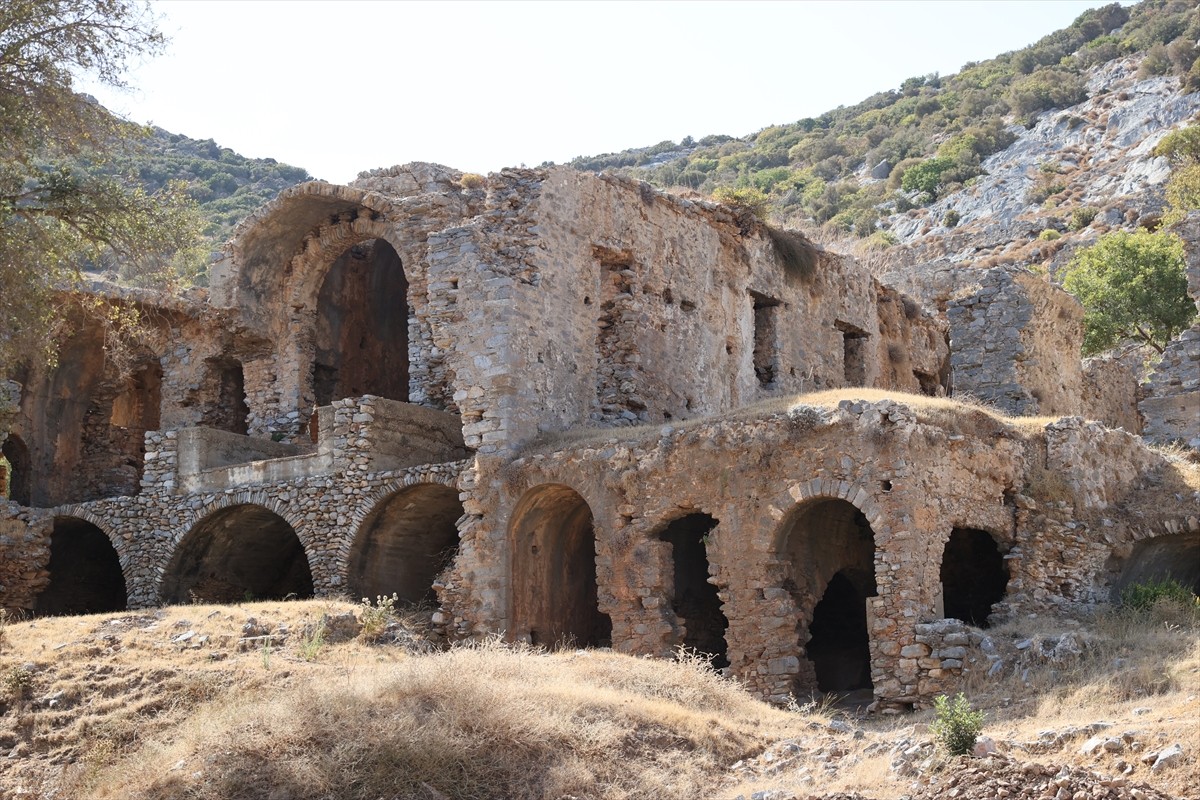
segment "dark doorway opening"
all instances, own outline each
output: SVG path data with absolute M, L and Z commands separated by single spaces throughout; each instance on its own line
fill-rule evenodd
M 215 384 L 215 401 L 204 416 L 203 423 L 208 426 L 236 434 L 248 435 L 249 408 L 246 399 L 244 369 L 242 362 L 232 358 L 215 358 L 208 361 L 211 379 Z
M 1167 580 L 1175 580 L 1196 594 L 1200 596 L 1200 534 L 1186 533 L 1165 535 L 1143 540 L 1135 543 L 1129 557 L 1121 564 L 1114 584 L 1113 601 L 1119 600 L 1122 591 L 1133 584 Z
M 780 300 L 751 291 L 750 295 L 752 299 L 754 330 L 753 366 L 759 385 L 764 388 L 773 388 L 777 380 L 779 371 L 779 312 L 781 305 Z
M 459 544 L 457 522 L 464 512 L 457 489 L 437 484 L 423 484 L 403 489 L 379 505 L 364 521 L 355 539 L 349 558 L 349 587 L 355 598 L 374 598 L 395 593 L 402 602 L 413 604 L 434 601 L 433 582 L 452 560 Z
M 870 336 L 864 331 L 846 323 L 838 322 L 837 327 L 841 330 L 843 339 L 843 358 L 844 380 L 847 387 L 862 387 L 866 385 L 867 363 L 867 346 Z
M 126 584 L 117 554 L 109 538 L 94 524 L 75 517 L 59 517 L 54 520 L 51 538 L 49 569 L 50 583 L 37 598 L 34 612 L 39 615 L 64 615 L 101 613 L 125 610 L 127 606 Z
M 981 628 L 989 627 L 988 618 L 994 605 L 1004 597 L 1009 577 L 1002 554 L 993 537 L 984 530 L 954 528 L 945 547 L 940 572 L 943 594 L 943 613 L 946 618 L 953 618 Z
M 295 531 L 282 517 L 267 509 L 253 505 L 239 505 L 214 512 L 202 520 L 183 538 L 165 574 L 160 595 L 164 603 L 210 602 L 217 603 L 311 597 L 314 592 L 312 576 L 306 554 Z
M 611 644 L 611 619 L 599 610 L 595 558 L 595 537 L 591 507 L 577 492 L 563 485 L 546 485 L 530 489 L 518 504 L 509 525 L 513 554 L 513 616 L 516 634 L 526 633 L 531 643 L 548 647 L 571 646 L 606 646 Z
M 864 514 L 852 504 L 842 499 L 817 499 L 798 508 L 782 542 L 791 573 L 787 584 L 800 614 L 798 632 L 811 671 L 800 675 L 795 686 L 798 695 L 820 692 L 848 692 L 872 688 L 867 603 L 867 598 L 876 595 L 874 534 Z
M 685 630 L 683 645 L 705 654 L 711 658 L 714 667 L 723 668 L 729 665 L 725 635 L 728 622 L 723 612 L 717 586 L 709 582 L 709 563 L 707 553 L 707 536 L 719 524 L 711 515 L 696 513 L 672 521 L 659 536 L 660 540 L 670 543 L 672 547 L 673 577 L 673 611 L 682 620 Z
M 871 688 L 869 637 L 866 616 L 866 597 L 843 572 L 839 572 L 833 576 L 815 608 L 809 630 L 811 637 L 806 647 L 806 652 L 815 669 L 818 689 L 823 692 L 845 692 Z
M 28 448 L 20 437 L 14 434 L 9 434 L 0 450 L 9 466 L 7 482 L 7 499 L 23 506 L 32 506 L 32 498 L 31 460 Z
M 386 240 L 376 239 L 353 245 L 334 261 L 325 277 L 318 297 L 314 360 L 312 374 L 314 397 L 319 407 L 338 399 L 371 394 L 398 401 L 409 399 L 408 308 L 408 285 L 399 255 Z

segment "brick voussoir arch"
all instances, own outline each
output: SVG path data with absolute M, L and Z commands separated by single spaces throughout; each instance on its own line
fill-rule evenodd
M 219 511 L 230 508 L 249 505 L 263 508 L 276 514 L 291 526 L 298 538 L 311 568 L 313 555 L 319 543 L 300 510 L 278 499 L 262 489 L 244 489 L 221 494 L 197 509 L 187 509 L 185 520 L 171 531 L 168 537 L 169 544 L 164 559 L 154 566 L 154 590 L 156 598 L 162 591 L 162 584 L 168 568 L 174 559 L 182 542 L 200 524 Z M 319 581 L 318 575 L 314 573 L 314 581 Z
M 773 551 L 778 552 L 785 543 L 784 539 L 789 531 L 790 524 L 797 510 L 812 503 L 823 500 L 844 500 L 862 512 L 876 538 L 877 550 L 879 533 L 890 531 L 891 527 L 873 495 L 863 486 L 855 482 L 830 478 L 815 478 L 808 481 L 791 484 L 786 490 L 777 494 L 770 506 L 774 511 L 773 516 L 777 517 L 772 536 Z
M 350 512 L 348 522 L 326 546 L 326 551 L 335 558 L 335 576 L 338 581 L 337 587 L 348 590 L 350 558 L 354 543 L 362 532 L 363 525 L 380 508 L 398 494 L 417 486 L 436 485 L 458 490 L 458 476 L 438 474 L 409 474 L 386 482 L 364 493 L 359 501 Z

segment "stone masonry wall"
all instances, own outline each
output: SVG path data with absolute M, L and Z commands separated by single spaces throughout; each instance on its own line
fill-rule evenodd
M 460 559 L 441 596 L 461 635 L 502 629 L 520 637 L 524 622 L 512 617 L 510 578 L 518 569 L 508 521 L 523 498 L 544 485 L 568 485 L 586 500 L 594 517 L 600 610 L 611 618 L 615 648 L 664 656 L 683 639 L 680 622 L 671 611 L 671 565 L 657 536 L 671 520 L 692 512 L 711 515 L 720 523 L 706 538 L 711 577 L 722 601 L 731 671 L 754 689 L 777 700 L 813 684 L 799 631 L 809 623 L 815 596 L 799 607 L 784 583 L 790 568 L 779 542 L 798 510 L 823 498 L 845 498 L 865 514 L 874 534 L 876 596 L 868 599 L 872 679 L 877 697 L 895 704 L 915 703 L 961 680 L 960 641 L 928 639 L 940 597 L 939 569 L 946 541 L 954 527 L 986 530 L 1008 556 L 1009 588 L 996 616 L 1080 606 L 1106 599 L 1107 559 L 1131 542 L 1177 530 L 1200 530 L 1200 498 L 1191 493 L 1174 508 L 1128 513 L 1117 507 L 1170 466 L 1132 436 L 1070 419 L 1033 438 L 975 411 L 941 417 L 893 403 L 847 403 L 833 412 L 802 408 L 761 418 L 639 428 L 637 436 L 593 434 L 583 442 L 555 452 L 529 454 L 508 465 L 481 460 L 470 485 Z M 1085 488 L 1078 505 L 1056 492 L 1074 478 Z
M 1151 441 L 1162 444 L 1181 443 L 1200 450 L 1200 321 L 1168 345 L 1150 377 L 1139 409 L 1145 420 L 1145 435 Z M 1188 290 L 1200 313 L 1200 212 L 1194 212 L 1176 226 L 1176 231 L 1185 241 Z
M 965 393 L 994 404 L 1008 414 L 1043 415 L 1079 413 L 1082 380 L 1078 357 L 1082 343 L 1081 308 L 1068 294 L 1022 269 L 1000 267 L 971 273 L 978 282 L 978 288 L 949 302 L 947 313 L 950 325 L 953 391 Z

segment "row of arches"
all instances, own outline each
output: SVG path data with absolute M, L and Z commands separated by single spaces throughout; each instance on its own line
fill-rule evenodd
M 843 499 L 817 497 L 799 504 L 781 524 L 775 546 L 783 577 L 780 586 L 794 601 L 796 649 L 808 662 L 803 671 L 813 690 L 840 693 L 872 688 L 868 603 L 877 594 L 875 530 L 864 512 Z M 511 635 L 544 646 L 604 646 L 612 643 L 613 622 L 601 608 L 594 517 L 589 503 L 568 485 L 550 484 L 530 489 L 515 506 L 507 527 L 511 558 Z M 218 602 L 312 596 L 315 584 L 306 551 L 294 527 L 281 514 L 257 504 L 243 503 L 212 511 L 200 519 L 180 541 L 162 579 L 160 599 L 164 603 Z M 434 601 L 433 583 L 455 556 L 462 507 L 456 489 L 439 484 L 420 484 L 396 490 L 379 501 L 358 527 L 347 557 L 348 587 L 355 597 L 395 593 L 405 603 Z M 721 521 L 709 514 L 692 510 L 664 523 L 645 543 L 669 550 L 662 587 L 678 626 L 678 643 L 707 655 L 717 667 L 728 666 L 728 617 L 709 553 Z M 51 542 L 50 583 L 36 604 L 38 614 L 89 613 L 124 609 L 127 593 L 120 561 L 106 533 L 89 521 L 63 515 L 55 520 Z M 939 574 L 943 614 L 984 628 L 995 605 L 1003 599 L 1009 576 L 1002 546 L 985 530 L 955 527 L 943 548 Z M 1123 570 L 1132 576 L 1161 570 L 1169 555 L 1200 548 L 1200 536 L 1150 538 L 1136 545 Z
M 178 544 L 162 575 L 158 600 L 163 603 L 230 603 L 251 600 L 303 599 L 314 596 L 314 581 L 308 555 L 294 525 L 274 510 L 252 503 L 241 503 L 214 510 L 197 521 Z M 463 512 L 458 493 L 453 487 L 429 483 L 400 488 L 382 499 L 362 522 L 350 547 L 347 575 L 349 590 L 355 598 L 396 594 L 401 602 L 415 604 L 433 601 L 433 582 L 454 557 L 458 542 L 457 523 Z M 36 601 L 35 614 L 91 614 L 125 609 L 128 592 L 120 560 L 109 536 L 90 520 L 64 515 L 54 518 L 51 536 L 50 581 Z
M 784 583 L 799 611 L 796 633 L 820 691 L 850 691 L 871 688 L 870 647 L 866 599 L 876 594 L 875 535 L 863 512 L 843 499 L 823 498 L 801 505 L 784 525 L 777 546 L 788 571 Z M 539 645 L 599 646 L 610 643 L 612 623 L 599 608 L 593 514 L 584 497 L 565 485 L 546 485 L 529 490 L 515 508 L 508 527 L 512 546 L 513 634 Z M 713 581 L 708 548 L 719 521 L 709 514 L 693 511 L 668 522 L 655 537 L 670 546 L 670 605 L 682 628 L 679 644 L 707 655 L 717 668 L 729 665 L 726 638 L 728 625 L 718 587 Z M 990 533 L 974 529 L 953 529 L 941 562 L 942 595 L 947 614 L 986 628 L 992 607 L 1003 598 L 1009 576 L 1000 547 Z

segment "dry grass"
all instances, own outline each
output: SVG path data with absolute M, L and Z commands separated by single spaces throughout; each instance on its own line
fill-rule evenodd
M 172 608 L 139 613 L 39 620 L 8 625 L 0 673 L 29 665 L 32 684 L 17 695 L 0 690 L 0 757 L 16 751 L 0 768 L 0 798 L 146 798 L 551 798 L 730 797 L 778 787 L 801 795 L 854 790 L 881 800 L 911 793 L 910 781 L 890 769 L 896 743 L 928 741 L 929 714 L 865 717 L 836 728 L 830 707 L 795 714 L 761 704 L 696 661 L 667 662 L 598 651 L 547 653 L 488 644 L 425 654 L 355 641 L 325 645 L 307 661 L 297 632 L 323 615 L 353 609 L 348 603 L 306 602 Z M 1007 654 L 1020 639 L 1082 630 L 1089 643 L 1082 656 L 1069 662 L 1007 669 L 998 678 L 972 677 L 969 698 L 989 713 L 983 730 L 1012 755 L 1050 763 L 1075 763 L 1114 774 L 1117 756 L 1079 756 L 1080 740 L 1070 738 L 1048 751 L 1027 754 L 1020 747 L 1044 730 L 1108 721 L 1114 734 L 1135 729 L 1148 751 L 1179 741 L 1188 755 L 1181 767 L 1157 774 L 1128 753 L 1134 778 L 1182 796 L 1196 796 L 1200 705 L 1200 622 L 1193 616 L 1159 610 L 1150 616 L 1104 615 L 1081 625 L 1037 617 L 988 631 Z M 288 643 L 273 650 L 238 648 L 237 639 L 248 616 L 277 631 L 282 624 L 293 631 Z
M 1006 427 L 1025 435 L 1037 434 L 1058 417 L 1018 417 L 1006 415 L 973 398 L 961 396 L 955 398 L 933 397 L 894 390 L 849 387 L 767 399 L 714 417 L 704 417 L 658 424 L 610 428 L 579 428 L 566 431 L 544 433 L 526 447 L 526 454 L 551 452 L 555 450 L 610 441 L 629 442 L 656 439 L 665 426 L 680 431 L 725 421 L 747 421 L 784 413 L 797 417 L 816 410 L 833 410 L 843 401 L 874 403 L 889 400 L 905 405 L 914 411 L 919 421 L 946 428 L 955 433 L 975 431 L 982 426 L 982 431 L 991 432 Z

